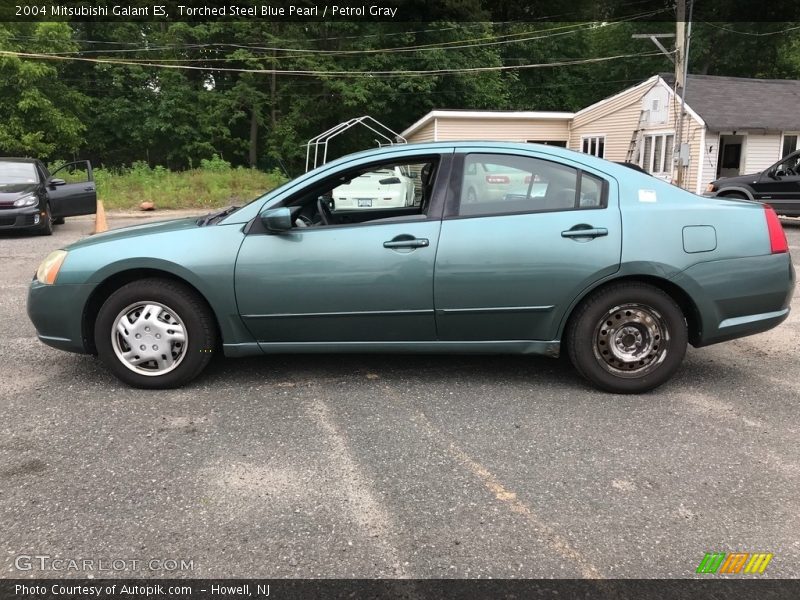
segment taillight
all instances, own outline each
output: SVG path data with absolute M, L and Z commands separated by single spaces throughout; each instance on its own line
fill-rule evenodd
M 773 208 L 769 206 L 765 206 L 765 212 L 770 242 L 771 254 L 788 252 L 788 243 L 785 233 L 778 217 Z
M 503 175 L 487 175 L 485 178 L 487 183 L 494 184 L 506 184 L 510 183 L 510 177 Z

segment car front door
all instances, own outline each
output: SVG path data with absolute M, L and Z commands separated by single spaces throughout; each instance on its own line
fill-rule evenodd
M 755 199 L 765 202 L 773 206 L 778 214 L 800 215 L 800 152 L 795 152 L 766 170 L 752 186 L 755 193 Z
M 434 340 L 436 335 L 433 301 L 433 273 L 449 166 L 449 156 L 443 156 L 433 176 L 430 199 L 424 199 L 419 214 L 368 220 L 364 222 L 296 227 L 282 233 L 250 232 L 240 248 L 234 275 L 238 308 L 243 321 L 264 350 L 291 349 L 290 344 L 350 343 L 355 350 L 363 343 Z
M 76 161 L 62 166 L 52 173 L 46 184 L 47 193 L 53 217 L 57 218 L 90 214 L 96 213 L 97 194 L 90 161 Z
M 621 256 L 621 222 L 615 181 L 575 164 L 541 155 L 486 154 L 477 148 L 455 158 L 451 182 L 452 194 L 445 211 L 437 254 L 434 287 L 438 335 L 441 340 L 485 341 L 536 340 L 556 340 L 559 324 L 568 306 L 579 293 L 594 282 L 618 270 Z M 474 196 L 465 190 L 472 164 L 478 163 L 498 172 L 526 172 L 527 188 L 517 188 L 498 200 L 491 191 L 485 195 L 478 186 Z

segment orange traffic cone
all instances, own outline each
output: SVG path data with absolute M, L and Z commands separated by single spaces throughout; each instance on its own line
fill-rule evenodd
M 97 200 L 96 213 L 95 228 L 93 233 L 100 233 L 108 231 L 108 227 L 104 207 L 102 201 Z

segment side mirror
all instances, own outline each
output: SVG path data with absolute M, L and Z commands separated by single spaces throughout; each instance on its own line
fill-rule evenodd
M 52 178 L 48 181 L 48 185 L 53 187 L 65 185 L 66 183 L 67 182 L 63 179 L 57 178 Z
M 287 207 L 280 207 L 267 209 L 260 213 L 260 218 L 262 223 L 268 232 L 273 233 L 281 233 L 292 229 L 292 221 L 290 209 Z

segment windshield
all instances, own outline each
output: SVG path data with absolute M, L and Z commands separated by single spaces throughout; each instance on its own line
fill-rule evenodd
M 36 169 L 33 163 L 21 162 L 0 162 L 0 184 L 5 183 L 37 183 Z

